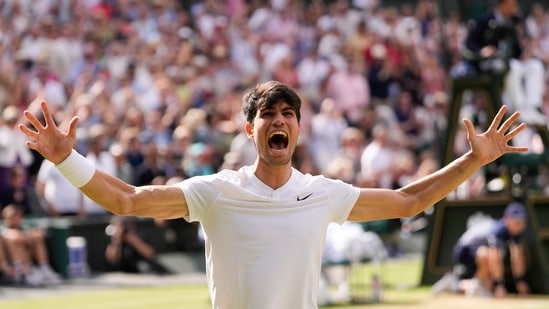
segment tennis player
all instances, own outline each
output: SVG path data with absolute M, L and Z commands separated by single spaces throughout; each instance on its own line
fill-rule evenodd
M 74 150 L 78 117 L 71 118 L 67 131 L 59 129 L 55 124 L 46 102 L 40 103 L 45 119 L 44 125 L 29 110 L 23 113 L 31 126 L 19 125 L 20 130 L 30 139 L 26 144 L 55 164 L 70 182 L 89 197 L 114 214 L 166 219 L 183 217 L 190 221 L 200 221 L 206 236 L 205 252 L 209 290 L 213 308 L 232 309 L 308 309 L 317 308 L 316 299 L 326 230 L 330 222 L 342 223 L 346 220 L 362 221 L 414 216 L 443 198 L 484 165 L 509 152 L 526 152 L 528 148 L 508 145 L 509 141 L 526 127 L 524 123 L 514 126 L 520 114 L 515 112 L 505 120 L 506 106 L 501 108 L 485 133 L 477 134 L 470 120 L 464 120 L 471 150 L 436 172 L 398 190 L 358 188 L 339 180 L 305 174 L 293 168 L 291 159 L 300 134 L 300 98 L 294 90 L 280 82 L 270 81 L 257 85 L 243 97 L 243 110 L 246 118 L 245 133 L 256 144 L 257 158 L 254 164 L 235 171 L 223 170 L 213 175 L 193 177 L 173 185 L 133 186 L 95 169 L 93 165 Z

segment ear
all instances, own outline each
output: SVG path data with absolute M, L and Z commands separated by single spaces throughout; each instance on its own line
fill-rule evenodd
M 245 132 L 248 138 L 252 139 L 253 141 L 253 126 L 248 122 L 246 122 L 245 125 Z

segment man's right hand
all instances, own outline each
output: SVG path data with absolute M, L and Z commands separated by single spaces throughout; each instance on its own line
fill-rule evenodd
M 73 117 L 69 123 L 69 127 L 67 131 L 63 131 L 58 128 L 49 110 L 46 102 L 42 101 L 40 105 L 45 121 L 45 125 L 40 122 L 37 117 L 28 110 L 24 111 L 24 116 L 33 128 L 30 128 L 22 124 L 18 125 L 19 129 L 30 139 L 26 143 L 28 147 L 38 152 L 46 159 L 55 164 L 62 162 L 71 152 L 76 142 L 76 129 L 79 117 Z

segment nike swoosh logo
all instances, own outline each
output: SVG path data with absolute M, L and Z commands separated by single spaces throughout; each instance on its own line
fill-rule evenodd
M 301 197 L 297 196 L 297 201 L 302 201 L 310 197 L 313 193 L 312 192 L 310 193 L 309 194 L 305 196 L 300 198 Z

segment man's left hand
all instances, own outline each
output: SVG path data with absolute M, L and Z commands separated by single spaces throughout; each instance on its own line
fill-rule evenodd
M 495 160 L 506 153 L 520 153 L 528 151 L 528 147 L 511 146 L 509 143 L 512 139 L 526 128 L 526 123 L 521 123 L 513 128 L 513 126 L 520 116 L 520 112 L 515 112 L 503 122 L 503 119 L 507 110 L 507 106 L 503 105 L 494 118 L 489 128 L 483 134 L 477 134 L 473 123 L 468 119 L 463 120 L 467 130 L 467 138 L 470 144 L 472 152 L 481 164 L 485 165 Z

